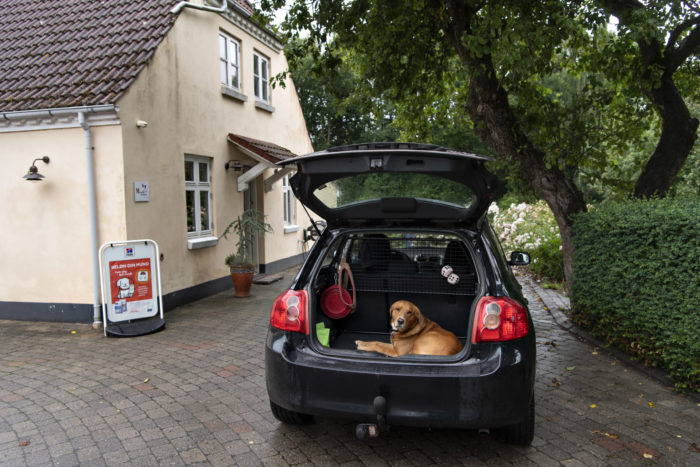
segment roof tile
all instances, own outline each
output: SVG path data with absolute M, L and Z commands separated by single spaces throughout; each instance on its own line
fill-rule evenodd
M 176 19 L 169 11 L 179 0 L 114 0 L 97 2 L 92 0 L 16 0 L 0 2 L 0 112 L 81 105 L 114 104 L 137 75 L 145 60 L 149 59 Z
M 0 112 L 83 105 L 114 104 L 133 81 L 172 26 L 176 18 L 169 10 L 180 0 L 112 0 L 106 1 L 84 0 L 0 0 Z M 253 9 L 247 0 L 234 0 L 245 10 L 252 13 Z
M 248 137 L 231 133 L 228 136 L 229 141 L 241 146 L 271 162 L 274 163 L 291 158 L 296 157 L 296 155 L 287 149 L 276 144 L 269 142 Z

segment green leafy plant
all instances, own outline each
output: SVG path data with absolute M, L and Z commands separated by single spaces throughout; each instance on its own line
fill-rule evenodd
M 607 203 L 577 217 L 574 226 L 574 280 L 572 286 L 572 320 L 609 344 L 621 349 L 651 366 L 664 369 L 679 391 L 700 392 L 700 288 L 697 283 L 700 272 L 698 257 L 700 232 L 700 199 L 696 195 L 675 199 Z
M 253 209 L 249 209 L 244 211 L 224 229 L 223 234 L 218 238 L 227 238 L 232 231 L 237 235 L 236 251 L 228 255 L 225 259 L 225 264 L 232 268 L 237 267 L 254 267 L 255 263 L 252 258 L 252 252 L 257 235 L 264 235 L 266 233 L 272 233 L 272 227 L 264 221 L 265 215 L 259 211 Z

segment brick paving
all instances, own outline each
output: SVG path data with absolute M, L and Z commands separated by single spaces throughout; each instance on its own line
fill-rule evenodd
M 292 272 L 286 271 L 283 280 L 268 286 L 255 285 L 251 299 L 234 299 L 231 290 L 180 308 L 166 314 L 167 330 L 153 335 L 126 339 L 107 338 L 87 325 L 0 321 L 0 465 L 324 465 L 700 465 L 700 409 L 696 399 L 679 396 L 663 384 L 565 330 L 566 316 L 554 313 L 568 306 L 565 300 L 525 279 L 524 288 L 535 320 L 538 356 L 536 436 L 531 448 L 511 447 L 472 431 L 395 427 L 385 437 L 368 441 L 355 440 L 353 422 L 323 418 L 305 427 L 282 426 L 269 412 L 264 379 L 263 347 L 271 301 L 291 281 Z

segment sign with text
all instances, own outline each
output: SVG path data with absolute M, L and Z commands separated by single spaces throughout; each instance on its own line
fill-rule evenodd
M 102 284 L 107 312 L 107 316 L 110 322 L 118 322 L 153 317 L 158 313 L 159 309 L 158 297 L 159 293 L 157 270 L 157 247 L 153 241 L 138 241 L 126 243 L 104 244 L 102 250 Z
M 146 202 L 150 201 L 150 197 L 149 182 L 134 182 L 134 198 L 135 202 Z

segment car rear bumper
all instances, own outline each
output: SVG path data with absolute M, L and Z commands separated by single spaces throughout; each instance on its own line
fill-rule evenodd
M 464 361 L 443 364 L 419 361 L 405 361 L 389 357 L 381 357 L 376 359 L 342 356 L 322 355 L 309 348 L 299 336 L 271 329 L 268 335 L 266 349 L 266 380 L 270 400 L 283 408 L 297 412 L 314 415 L 347 417 L 363 421 L 376 421 L 373 403 L 376 396 L 383 396 L 387 402 L 387 420 L 388 424 L 438 427 L 491 428 L 513 424 L 525 419 L 533 391 L 535 367 L 534 358 L 534 339 L 524 339 L 500 345 L 490 344 L 480 346 L 479 358 L 474 357 Z

